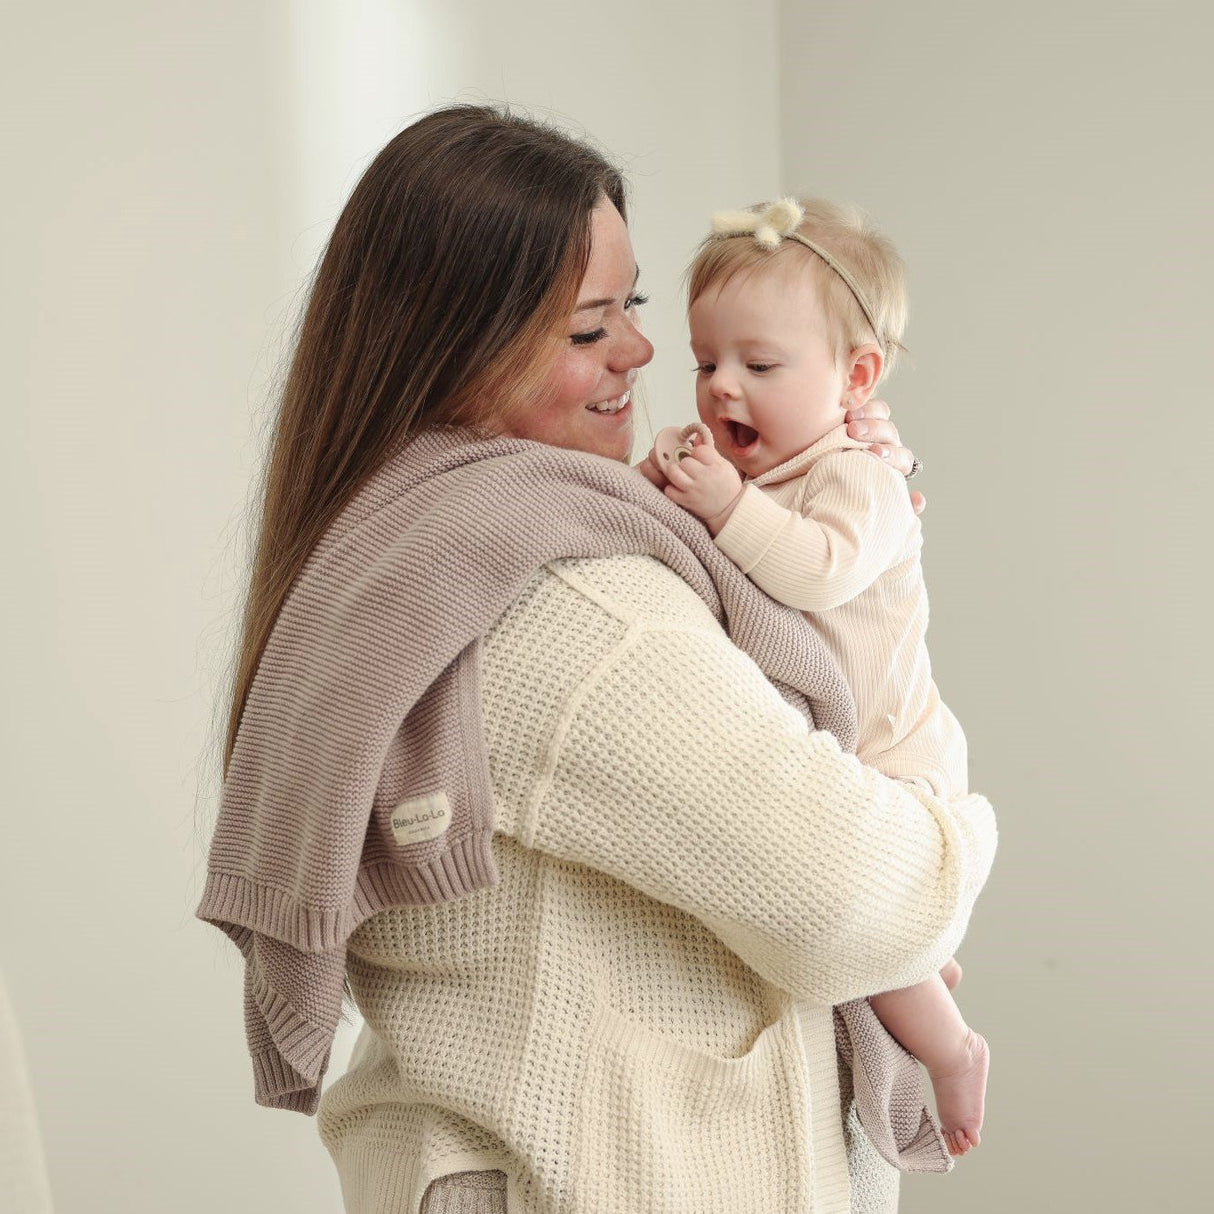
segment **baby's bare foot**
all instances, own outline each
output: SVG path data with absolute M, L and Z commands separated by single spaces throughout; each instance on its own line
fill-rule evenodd
M 989 1049 L 984 1038 L 970 1029 L 959 1056 L 951 1064 L 929 1070 L 935 1096 L 938 1117 L 951 1154 L 955 1156 L 963 1155 L 981 1143 L 980 1130 L 983 1122 L 985 1093 L 989 1064 Z

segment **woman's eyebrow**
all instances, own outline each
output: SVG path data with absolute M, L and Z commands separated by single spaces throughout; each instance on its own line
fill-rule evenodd
M 596 308 L 605 307 L 615 302 L 613 297 L 581 302 L 574 309 L 575 313 Z M 636 284 L 639 279 L 639 265 L 635 269 L 634 278 L 630 290 L 635 288 Z

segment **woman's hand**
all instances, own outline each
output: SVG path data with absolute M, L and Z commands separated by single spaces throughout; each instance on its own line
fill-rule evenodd
M 667 482 L 666 477 L 658 466 L 654 451 L 653 450 L 639 463 L 635 467 L 642 475 L 659 489 L 665 489 Z
M 887 403 L 881 400 L 870 399 L 862 405 L 848 411 L 845 415 L 848 435 L 854 439 L 869 442 L 868 451 L 888 462 L 905 476 L 911 472 L 914 456 L 910 449 L 902 445 L 897 429 L 890 417 L 890 408 Z M 925 495 L 913 489 L 910 493 L 911 503 L 916 514 L 921 513 L 926 505 Z

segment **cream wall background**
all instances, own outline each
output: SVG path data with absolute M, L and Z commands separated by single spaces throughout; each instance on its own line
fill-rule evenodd
M 788 0 L 781 6 L 782 166 L 785 183 L 855 200 L 881 219 L 905 254 L 912 284 L 911 357 L 888 390 L 928 467 L 925 565 L 933 602 L 932 656 L 938 683 L 970 735 L 972 777 L 1000 810 L 1001 852 L 961 953 L 966 1013 L 993 1041 L 991 1101 L 983 1148 L 946 1180 L 914 1178 L 904 1186 L 904 1212 L 1191 1211 L 1209 1203 L 1204 1135 L 1214 1070 L 1203 1024 L 1211 1001 L 1209 740 L 1214 676 L 1208 618 L 1213 425 L 1204 365 L 1211 349 L 1214 187 L 1209 9 L 1194 3 L 1139 4 L 1028 0 L 1009 6 L 871 2 L 815 6 Z
M 268 396 L 300 288 L 347 192 L 374 151 L 414 113 L 453 99 L 507 99 L 594 135 L 629 172 L 655 361 L 649 379 L 655 425 L 689 416 L 690 389 L 677 279 L 712 210 L 800 186 L 866 205 L 900 244 L 911 267 L 913 360 L 889 386 L 902 426 L 928 464 L 927 558 L 939 682 L 970 731 L 975 778 L 1002 810 L 1003 852 L 965 948 L 965 1007 L 996 1048 L 987 1144 L 951 1178 L 906 1184 L 904 1211 L 1193 1209 L 1204 1190 L 1199 1137 L 1213 1077 L 1200 1023 L 1210 1002 L 1207 733 L 1214 670 L 1197 618 L 1207 577 L 1212 416 L 1202 384 L 1212 316 L 1209 15 L 1198 3 L 969 5 L 872 3 L 619 3 L 594 11 L 543 0 L 386 0 L 191 4 L 118 0 L 106 6 L 52 4 L 7 15 L 2 138 L 13 187 L 4 195 L 7 272 L 0 340 L 9 381 L 4 479 L 17 593 L 6 596 L 5 846 L 0 853 L 0 960 L 24 1034 L 59 1211 L 337 1211 L 337 1183 L 310 1121 L 253 1107 L 241 1033 L 238 970 L 224 941 L 191 919 L 210 798 L 205 750 L 238 584 L 241 514 L 258 459 Z
M 449 100 L 507 99 L 591 133 L 622 162 L 634 183 L 637 252 L 654 296 L 648 327 L 664 353 L 651 378 L 655 396 L 691 398 L 676 279 L 715 200 L 778 188 L 776 0 L 753 8 L 743 45 L 717 34 L 731 9 L 721 0 L 665 5 L 623 0 L 599 11 L 538 0 L 503 5 L 487 0 L 213 0 L 115 0 L 105 5 L 51 3 L 6 11 L 1 131 L 6 164 L 3 365 L 7 369 L 4 489 L 19 593 L 6 595 L 5 837 L 0 849 L 0 961 L 24 1035 L 59 1214 L 331 1213 L 341 1208 L 336 1177 L 310 1120 L 255 1108 L 243 1042 L 239 967 L 230 944 L 193 920 L 203 849 L 194 806 L 240 571 L 240 519 L 260 452 L 268 395 L 300 289 L 347 193 L 371 156 L 409 117 Z M 204 781 L 198 816 L 208 823 L 213 789 Z M 722 80 L 758 82 L 742 95 Z

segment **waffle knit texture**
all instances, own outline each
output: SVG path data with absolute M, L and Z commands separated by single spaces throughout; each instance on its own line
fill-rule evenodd
M 493 793 L 481 721 L 480 639 L 545 562 L 556 557 L 646 553 L 668 564 L 784 693 L 850 746 L 854 740 L 854 707 L 838 668 L 808 624 L 755 589 L 713 545 L 705 530 L 634 471 L 603 458 L 521 440 L 476 438 L 461 430 L 439 428 L 417 436 L 371 478 L 317 545 L 278 615 L 246 703 L 223 791 L 199 916 L 226 931 L 246 958 L 245 1017 L 258 1103 L 314 1113 L 340 1009 L 347 938 L 369 915 L 388 906 L 448 901 L 495 884 Z
M 807 612 L 843 670 L 856 701 L 859 733 L 855 750 L 864 762 L 891 777 L 922 782 L 942 798 L 967 792 L 967 747 L 960 724 L 942 701 L 932 678 L 927 646 L 928 602 L 921 565 L 922 531 L 909 501 L 902 475 L 871 455 L 840 426 L 796 457 L 750 481 L 715 542 L 749 577 L 778 601 Z
M 328 1086 L 320 1109 L 320 1132 L 338 1167 L 348 1214 L 414 1214 L 433 1179 L 465 1170 L 503 1171 L 510 1214 L 890 1214 L 898 1181 L 839 1103 L 851 1103 L 850 1077 L 837 1071 L 830 1005 L 922 980 L 952 955 L 991 862 L 996 838 L 991 807 L 978 796 L 945 801 L 867 768 L 784 700 L 688 584 L 658 560 L 632 555 L 549 562 L 512 602 L 483 644 L 483 718 L 497 811 L 494 848 L 502 883 L 454 902 L 387 909 L 366 920 L 350 939 L 348 974 L 366 1024 L 348 1072 Z

